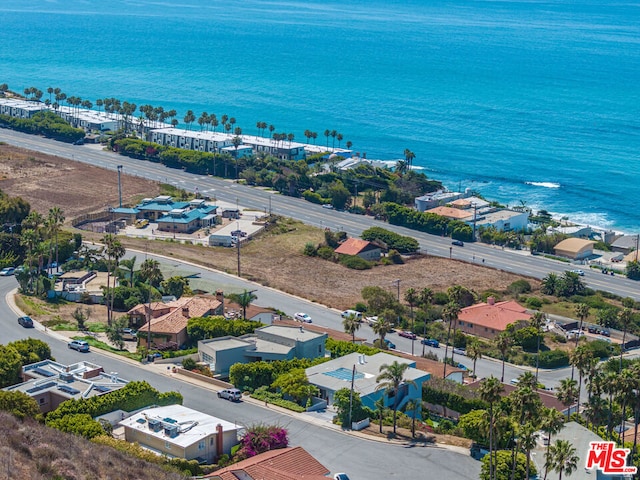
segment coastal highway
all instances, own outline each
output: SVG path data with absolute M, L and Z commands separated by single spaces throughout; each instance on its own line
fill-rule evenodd
M 464 480 L 478 479 L 481 464 L 468 455 L 434 447 L 413 447 L 374 441 L 350 435 L 306 421 L 298 414 L 289 415 L 280 413 L 274 409 L 248 402 L 235 403 L 218 399 L 213 391 L 181 380 L 165 373 L 158 366 L 141 364 L 107 355 L 94 348 L 86 354 L 67 349 L 66 340 L 58 338 L 51 332 L 46 333 L 38 329 L 26 329 L 17 324 L 17 313 L 10 309 L 6 301 L 6 295 L 18 285 L 13 277 L 0 277 L 0 321 L 3 333 L 2 343 L 30 337 L 39 339 L 48 343 L 56 360 L 64 364 L 68 364 L 85 360 L 103 366 L 106 372 L 117 372 L 120 377 L 127 380 L 145 380 L 160 391 L 179 391 L 184 397 L 184 406 L 242 425 L 269 424 L 279 425 L 288 429 L 291 446 L 301 445 L 323 464 L 333 472 L 347 472 L 352 480 L 372 480 L 394 478 L 423 478 L 426 469 L 437 478 L 454 478 Z
M 203 194 L 231 203 L 237 202 L 246 207 L 287 216 L 319 227 L 343 230 L 352 236 L 359 236 L 362 231 L 372 226 L 381 226 L 417 239 L 423 253 L 481 264 L 485 266 L 540 279 L 550 272 L 559 274 L 576 267 L 539 256 L 533 256 L 525 252 L 493 247 L 478 243 L 466 243 L 464 247 L 452 246 L 450 239 L 427 234 L 377 221 L 370 217 L 329 210 L 301 199 L 274 194 L 261 189 L 237 184 L 231 181 L 193 174 L 154 163 L 132 159 L 102 150 L 97 146 L 89 145 L 75 146 L 40 137 L 0 128 L 0 141 L 21 147 L 91 164 L 115 171 L 118 164 L 123 166 L 124 173 L 175 185 L 188 191 L 193 191 L 197 188 Z M 640 300 L 638 283 L 619 276 L 612 277 L 587 268 L 579 267 L 585 271 L 584 281 L 589 287 Z M 114 183 L 118 179 L 114 173 Z

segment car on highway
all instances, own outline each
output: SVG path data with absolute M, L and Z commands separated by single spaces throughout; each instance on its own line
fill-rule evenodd
M 13 267 L 7 267 L 0 270 L 0 276 L 9 276 L 14 275 L 15 271 L 15 268 Z
M 421 342 L 421 344 L 432 347 L 437 348 L 439 348 L 439 341 L 435 339 L 422 339 Z
M 466 356 L 466 351 L 464 349 L 455 347 L 454 349 L 453 347 L 453 353 L 460 355 Z
M 312 323 L 312 319 L 311 318 L 308 314 L 302 312 L 298 312 L 294 314 L 294 319 L 297 321 L 305 323 Z
M 329 204 L 323 204 L 322 207 L 326 209 L 334 209 L 333 205 Z
M 71 349 L 77 350 L 79 352 L 89 352 L 90 348 L 89 344 L 85 341 L 77 340 L 71 340 L 68 344 L 68 348 Z
M 352 315 L 359 321 L 362 321 L 362 317 L 363 317 L 361 312 L 354 310 L 346 310 L 340 313 L 342 318 L 346 318 Z
M 218 392 L 217 393 L 218 398 L 226 399 L 232 401 L 238 401 L 242 398 L 242 394 L 240 390 L 235 388 L 230 388 L 232 389 L 225 389 Z
M 574 269 L 569 271 L 572 273 L 574 273 L 580 276 L 584 276 L 585 274 L 583 270 L 579 269 Z
M 454 240 L 450 243 L 452 243 L 452 245 L 463 247 L 464 245 L 464 243 L 462 241 L 458 240 Z
M 24 327 L 25 328 L 34 328 L 34 324 L 32 319 L 28 316 L 23 316 L 18 318 L 18 324 Z
M 396 345 L 388 339 L 386 339 L 385 337 L 384 342 L 389 349 L 396 349 Z
M 410 331 L 401 331 L 397 334 L 402 337 L 407 338 L 414 340 L 417 338 L 416 334 Z

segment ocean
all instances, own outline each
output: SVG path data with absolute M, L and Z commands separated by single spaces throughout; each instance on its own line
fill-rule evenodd
M 547 210 L 577 222 L 624 231 L 640 230 L 640 1 L 557 0 L 353 0 L 303 1 L 289 0 L 2 0 L 0 7 L 0 82 L 19 92 L 33 85 L 44 91 L 50 86 L 91 101 L 107 97 L 177 110 L 179 119 L 189 110 L 232 116 L 246 134 L 257 134 L 256 122 L 263 121 L 305 143 L 304 130 L 318 131 L 317 144 L 326 144 L 325 129 L 338 130 L 354 149 L 372 159 L 400 159 L 407 148 L 415 153 L 414 164 L 430 177 L 441 180 L 449 189 L 469 188 L 505 204 Z

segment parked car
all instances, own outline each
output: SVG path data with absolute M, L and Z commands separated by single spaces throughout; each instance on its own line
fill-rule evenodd
M 462 241 L 458 240 L 453 240 L 452 243 L 452 245 L 463 247 L 464 245 L 464 243 Z
M 298 312 L 294 314 L 294 319 L 297 321 L 305 323 L 312 323 L 312 319 L 311 318 L 308 314 L 302 312 Z
M 466 352 L 464 349 L 455 347 L 453 349 L 453 353 L 460 355 L 466 356 Z
M 128 340 L 132 341 L 137 340 L 137 331 L 133 329 L 129 328 L 123 328 L 120 332 L 122 336 L 123 340 Z
M 71 340 L 68 344 L 68 348 L 71 349 L 77 350 L 79 352 L 89 352 L 90 348 L 89 344 L 85 341 L 77 340 Z
M 14 275 L 15 271 L 15 268 L 13 267 L 7 267 L 0 270 L 0 276 L 9 276 Z
M 438 340 L 434 339 L 422 339 L 421 342 L 423 344 L 430 347 L 439 348 L 439 344 Z
M 32 328 L 34 327 L 33 320 L 28 316 L 23 316 L 18 318 L 18 324 L 24 327 L 25 328 Z
M 410 331 L 402 331 L 397 334 L 402 337 L 407 338 L 414 340 L 417 338 L 416 334 Z
M 333 205 L 329 204 L 323 204 L 322 207 L 326 209 L 332 209 L 334 208 Z
M 235 388 L 230 388 L 232 389 L 225 389 L 218 392 L 217 393 L 218 398 L 221 398 L 226 399 L 232 401 L 238 401 L 242 398 L 242 394 L 240 390 Z
M 347 474 L 345 473 L 336 473 L 334 476 L 334 480 L 350 480 Z
M 353 315 L 358 321 L 362 321 L 362 313 L 358 311 L 354 310 L 346 310 L 341 313 L 341 317 L 346 319 L 349 315 Z
M 391 349 L 396 349 L 396 345 L 388 339 L 387 340 L 385 337 L 384 342 L 390 350 Z
M 235 230 L 230 233 L 231 236 L 242 237 L 246 237 L 248 233 L 240 230 Z

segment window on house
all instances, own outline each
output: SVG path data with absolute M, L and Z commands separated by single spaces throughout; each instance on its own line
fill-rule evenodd
M 210 437 L 210 445 L 214 445 L 214 437 Z
M 198 449 L 200 450 L 204 450 L 206 446 L 206 441 L 204 440 L 200 440 L 198 444 Z
M 167 450 L 171 450 L 171 443 L 167 441 L 165 441 L 165 447 Z

